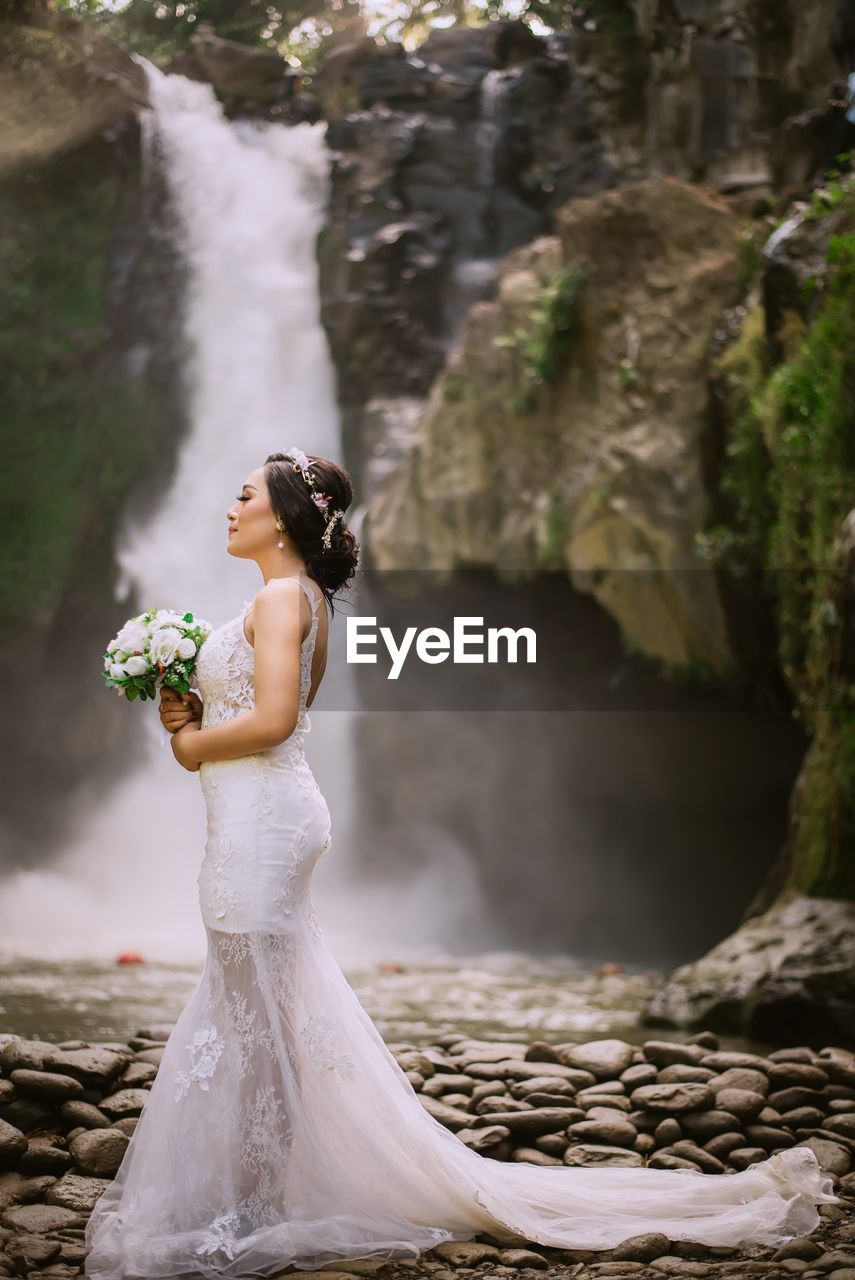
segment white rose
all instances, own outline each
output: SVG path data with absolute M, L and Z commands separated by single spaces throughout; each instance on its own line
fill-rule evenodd
M 132 619 L 127 622 L 119 632 L 110 647 L 111 651 L 120 650 L 127 652 L 142 653 L 147 637 L 147 629 L 144 624 Z
M 166 626 L 180 626 L 185 625 L 183 615 L 173 610 L 163 609 L 159 609 L 156 613 L 153 625 L 159 627 Z
M 133 676 L 140 676 L 146 674 L 149 668 L 148 663 L 144 657 L 137 655 L 132 655 L 125 661 L 124 666 L 128 675 Z
M 126 674 L 124 666 L 119 663 L 112 663 L 109 668 L 111 677 L 116 680 L 124 678 Z
M 182 639 L 181 633 L 175 627 L 167 626 L 154 632 L 151 639 L 150 650 L 152 660 L 160 662 L 168 666 L 175 658 L 178 647 Z
M 196 654 L 196 643 L 189 637 L 183 637 L 180 641 L 177 647 L 178 656 L 183 659 L 190 659 Z

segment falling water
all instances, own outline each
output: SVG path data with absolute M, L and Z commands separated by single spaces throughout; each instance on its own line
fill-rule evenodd
M 139 605 L 190 608 L 219 626 L 263 585 L 256 564 L 228 557 L 226 513 L 245 476 L 273 450 L 296 446 L 341 461 L 334 375 L 319 314 L 315 240 L 322 223 L 328 174 L 323 125 L 227 122 L 210 86 L 163 73 L 141 58 L 148 76 L 151 106 L 141 117 L 145 164 L 163 168 L 172 197 L 188 284 L 182 304 L 189 365 L 186 376 L 190 429 L 180 448 L 171 480 L 147 523 L 128 524 L 119 540 L 120 598 L 134 588 Z M 148 739 L 146 763 L 108 794 L 95 778 L 78 795 L 66 850 L 49 870 L 22 873 L 5 884 L 0 915 L 0 935 L 13 953 L 106 957 L 131 947 L 150 959 L 192 959 L 202 954 L 204 940 L 194 884 L 204 839 L 204 815 L 197 777 L 177 767 L 152 705 L 126 707 Z M 347 827 L 347 751 L 337 750 L 335 773 L 317 772 L 339 826 Z M 314 714 L 309 755 L 323 755 L 324 740 L 348 740 L 345 712 Z

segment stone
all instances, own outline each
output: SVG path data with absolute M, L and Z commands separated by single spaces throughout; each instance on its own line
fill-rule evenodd
M 18 1128 L 4 1120 L 0 1120 L 0 1169 L 7 1169 L 17 1167 L 28 1146 L 26 1135 Z
M 739 1170 L 745 1169 L 767 1158 L 768 1153 L 762 1147 L 753 1147 L 741 1146 L 733 1149 L 729 1156 L 730 1163 Z
M 736 1088 L 759 1094 L 764 1097 L 769 1094 L 770 1084 L 769 1077 L 762 1071 L 744 1067 L 732 1067 L 710 1078 L 710 1086 L 717 1095 L 723 1088 Z
M 687 1083 L 683 1084 L 655 1084 L 636 1088 L 631 1095 L 632 1106 L 652 1111 L 684 1113 L 714 1107 L 716 1099 L 709 1085 L 701 1083 Z
M 672 1144 L 669 1149 L 670 1153 L 696 1164 L 703 1172 L 720 1174 L 725 1172 L 725 1166 L 722 1161 L 690 1140 L 680 1139 Z
M 619 1243 L 612 1251 L 612 1257 L 617 1261 L 627 1261 L 650 1262 L 659 1257 L 668 1253 L 670 1242 L 667 1236 L 660 1233 L 651 1232 L 629 1237 Z
M 110 1127 L 111 1120 L 94 1104 L 82 1101 L 70 1101 L 62 1104 L 60 1108 L 60 1114 L 67 1123 L 75 1127 L 81 1126 L 89 1129 Z
M 544 1041 L 535 1041 L 529 1046 L 524 1055 L 524 1058 L 529 1061 L 539 1061 L 560 1062 L 560 1055 L 556 1047 Z
M 642 1156 L 636 1152 L 599 1144 L 583 1143 L 571 1143 L 564 1154 L 563 1163 L 572 1166 L 602 1166 L 641 1167 L 644 1162 Z
M 49 1188 L 55 1183 L 56 1179 L 51 1176 L 27 1177 L 17 1172 L 0 1173 L 0 1212 L 6 1208 L 19 1203 L 30 1203 L 42 1199 Z
M 151 1083 L 157 1076 L 157 1067 L 153 1064 L 134 1060 L 117 1080 L 117 1084 L 122 1087 L 136 1087 Z
M 784 1090 L 771 1092 L 767 1100 L 769 1104 L 779 1110 L 782 1114 L 787 1111 L 806 1106 L 822 1107 L 826 1099 L 826 1095 L 821 1091 L 792 1086 Z
M 581 1087 L 595 1083 L 595 1078 L 592 1073 L 576 1069 L 560 1063 L 528 1062 L 521 1060 L 508 1059 L 504 1061 L 492 1062 L 474 1062 L 467 1065 L 467 1073 L 476 1079 L 527 1080 L 535 1078 L 539 1080 L 556 1078 L 569 1080 Z
M 476 1115 L 488 1115 L 500 1112 L 516 1112 L 529 1111 L 533 1110 L 531 1102 L 504 1097 L 491 1096 L 480 1100 L 470 1108 Z
M 577 1091 L 577 1086 L 567 1079 L 537 1076 L 532 1079 L 511 1083 L 510 1092 L 515 1099 L 525 1098 L 534 1093 L 547 1092 L 569 1098 L 575 1098 Z
M 137 1089 L 123 1089 L 102 1099 L 99 1105 L 100 1109 L 109 1117 L 116 1119 L 128 1116 L 136 1116 L 140 1114 L 149 1095 L 146 1090 L 135 1088 Z
M 123 1133 L 129 1137 L 133 1134 L 141 1117 L 133 1116 L 124 1117 L 114 1122 L 110 1127 Z
M 534 1141 L 534 1147 L 546 1154 L 561 1158 L 569 1143 L 569 1138 L 564 1134 L 547 1134 L 537 1137 Z
M 515 1112 L 498 1112 L 475 1121 L 475 1128 L 484 1123 L 506 1126 L 512 1135 L 537 1136 L 543 1134 L 563 1131 L 575 1118 L 575 1110 L 567 1108 L 539 1108 Z
M 671 1144 L 683 1138 L 683 1129 L 679 1121 L 672 1116 L 667 1116 L 657 1124 L 653 1134 L 656 1144 L 661 1147 Z
M 19 1167 L 20 1172 L 27 1175 L 62 1174 L 72 1165 L 72 1157 L 68 1151 L 58 1146 L 48 1137 L 36 1137 L 30 1139 L 27 1150 L 21 1159 Z
M 573 1141 L 584 1141 L 633 1149 L 637 1136 L 637 1129 L 628 1121 L 622 1120 L 615 1114 L 613 1118 L 605 1119 L 602 1114 L 570 1125 L 567 1132 Z
M 111 1179 L 85 1176 L 74 1173 L 67 1173 L 48 1189 L 45 1199 L 48 1204 L 59 1206 L 83 1214 L 88 1214 L 93 1209 L 96 1202 L 111 1183 Z
M 704 1143 L 717 1135 L 729 1133 L 739 1128 L 736 1117 L 731 1113 L 714 1108 L 707 1111 L 691 1112 L 682 1114 L 680 1118 L 680 1126 L 686 1135 Z
M 16 1263 L 21 1262 L 30 1267 L 41 1267 L 50 1262 L 59 1255 L 61 1247 L 60 1241 L 53 1239 L 49 1239 L 42 1235 L 20 1234 L 12 1238 L 5 1246 L 5 1252 Z
M 473 1121 L 473 1116 L 467 1112 L 450 1106 L 439 1100 L 423 1094 L 419 1094 L 419 1099 L 426 1111 L 447 1128 L 453 1132 L 471 1126 Z
M 130 1139 L 124 1134 L 111 1127 L 107 1130 L 91 1130 L 81 1134 L 72 1141 L 70 1149 L 76 1165 L 85 1173 L 100 1177 L 112 1177 L 118 1170 Z
M 710 1083 L 717 1078 L 714 1072 L 707 1068 L 682 1064 L 673 1064 L 660 1070 L 658 1074 L 658 1083 L 676 1083 L 689 1082 Z
M 29 1133 L 50 1125 L 54 1118 L 55 1114 L 54 1108 L 34 1099 L 21 1096 L 16 1096 L 13 1101 L 0 1107 L 0 1120 L 25 1133 Z
M 645 1042 L 642 1047 L 646 1059 L 661 1068 L 679 1064 L 691 1066 L 699 1066 L 706 1053 L 705 1049 L 699 1045 L 653 1040 Z
M 644 1062 L 636 1062 L 621 1073 L 619 1078 L 629 1093 L 635 1087 L 656 1082 L 658 1077 L 658 1070 L 652 1063 Z
M 573 1096 L 572 1092 L 567 1095 L 562 1095 L 556 1092 L 535 1092 L 525 1095 L 525 1101 L 529 1106 L 538 1108 L 545 1107 L 569 1107 Z M 584 1109 L 581 1105 L 573 1108 L 577 1113 L 577 1119 L 583 1119 L 585 1114 Z
M 796 896 L 748 919 L 704 956 L 676 969 L 648 1002 L 642 1014 L 642 1023 L 682 1027 L 708 1026 L 767 1040 L 789 1037 L 799 1025 L 811 1026 L 817 1036 L 843 1025 L 855 1025 L 855 1001 L 850 975 L 855 967 L 855 903 L 834 899 Z M 744 1063 L 729 1061 L 726 1065 L 755 1065 L 746 1054 Z M 816 1063 L 834 1079 L 825 1060 Z M 843 1074 L 855 1069 L 843 1060 Z M 700 1065 L 719 1065 L 706 1059 Z M 821 984 L 814 979 L 821 972 Z
M 433 1063 L 424 1055 L 417 1051 L 396 1054 L 398 1065 L 406 1072 L 415 1072 L 421 1076 L 423 1081 L 428 1079 L 435 1074 L 436 1069 Z
M 776 1250 L 772 1259 L 776 1261 L 787 1258 L 796 1258 L 806 1261 L 812 1261 L 818 1258 L 822 1251 L 818 1244 L 808 1236 L 800 1236 L 786 1243 Z
M 821 1127 L 831 1133 L 840 1135 L 855 1140 L 855 1111 L 852 1112 L 835 1115 L 822 1121 Z
M 444 1094 L 454 1092 L 472 1094 L 475 1087 L 474 1080 L 470 1077 L 462 1074 L 438 1072 L 434 1076 L 426 1080 L 422 1090 L 424 1094 L 435 1097 L 440 1097 Z
M 697 1167 L 694 1162 L 665 1149 L 660 1151 L 656 1151 L 650 1158 L 648 1167 L 652 1168 L 673 1169 L 687 1169 L 697 1171 Z
M 57 1050 L 55 1044 L 36 1040 L 21 1039 L 8 1040 L 0 1044 L 0 1068 L 6 1076 L 10 1076 L 15 1069 L 43 1070 L 50 1064 Z
M 134 1055 L 134 1060 L 138 1062 L 152 1064 L 159 1067 L 164 1051 L 164 1047 L 154 1047 L 148 1049 L 142 1050 Z
M 745 1126 L 745 1138 L 750 1145 L 760 1146 L 770 1152 L 793 1145 L 793 1134 L 785 1129 L 767 1125 L 757 1124 L 750 1124 Z
M 599 1080 L 612 1080 L 630 1067 L 633 1061 L 633 1046 L 619 1039 L 604 1039 L 577 1044 L 564 1044 L 556 1046 L 560 1060 L 564 1065 L 589 1072 Z
M 745 1145 L 745 1135 L 738 1131 L 723 1133 L 712 1138 L 704 1143 L 704 1149 L 722 1161 L 726 1161 L 732 1151 Z
M 53 1104 L 57 1104 L 72 1098 L 79 1097 L 83 1092 L 83 1085 L 73 1077 L 53 1072 L 19 1068 L 12 1071 L 10 1077 L 17 1090 L 35 1097 L 39 1100 Z
M 549 1265 L 548 1259 L 542 1255 L 531 1250 L 522 1248 L 505 1248 L 500 1251 L 499 1261 L 502 1265 L 514 1268 L 516 1270 L 528 1268 L 533 1269 L 546 1269 Z
M 681 1277 L 715 1277 L 717 1273 L 716 1265 L 670 1255 L 667 1255 L 653 1260 L 649 1265 L 657 1274 L 669 1274 Z
M 840 1177 L 850 1173 L 855 1165 L 853 1155 L 847 1147 L 838 1143 L 814 1136 L 810 1136 L 805 1141 L 798 1144 L 812 1149 L 823 1170 Z
M 819 1090 L 824 1089 L 829 1079 L 828 1074 L 821 1067 L 812 1064 L 793 1062 L 775 1062 L 768 1073 L 769 1084 L 772 1089 L 778 1090 L 796 1086 Z
M 41 1234 L 72 1226 L 77 1227 L 85 1227 L 85 1220 L 75 1212 L 65 1208 L 43 1204 L 26 1204 L 12 1207 L 0 1213 L 0 1223 L 24 1234 Z
M 133 1052 L 129 1049 L 122 1051 L 96 1046 L 87 1048 L 74 1050 L 55 1050 L 50 1065 L 53 1070 L 72 1076 L 88 1087 L 106 1087 L 119 1075 L 133 1059 Z
M 534 1164 L 540 1166 L 548 1166 L 563 1165 L 563 1160 L 560 1155 L 551 1155 L 533 1147 L 518 1147 L 512 1152 L 511 1159 L 514 1162 Z
M 500 1250 L 495 1247 L 473 1241 L 447 1241 L 441 1243 L 430 1250 L 430 1254 L 450 1262 L 452 1266 L 469 1267 L 474 1267 L 486 1262 L 500 1262 Z
M 762 1110 L 765 1101 L 763 1095 L 749 1090 L 726 1087 L 715 1093 L 714 1106 L 737 1117 L 741 1120 L 746 1120 L 755 1116 Z
M 503 1061 L 510 1059 L 523 1059 L 529 1046 L 521 1042 L 507 1042 L 485 1041 L 470 1038 L 459 1041 L 450 1049 L 449 1056 L 453 1062 L 478 1063 Z
M 457 1138 L 479 1154 L 491 1153 L 505 1142 L 510 1136 L 510 1130 L 500 1125 L 492 1125 L 481 1128 L 462 1128 L 457 1130 Z

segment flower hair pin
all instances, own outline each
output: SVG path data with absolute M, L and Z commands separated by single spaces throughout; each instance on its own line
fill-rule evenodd
M 315 478 L 310 469 L 311 464 L 305 452 L 292 445 L 284 455 L 291 460 L 293 469 L 301 473 L 312 493 L 312 500 L 319 510 L 326 515 L 332 498 L 318 489 Z M 325 550 L 329 550 L 331 545 L 331 537 L 336 521 L 344 517 L 344 511 L 337 509 L 327 519 L 322 537 L 322 543 Z

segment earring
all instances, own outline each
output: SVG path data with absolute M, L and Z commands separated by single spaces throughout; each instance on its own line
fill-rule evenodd
M 284 527 L 277 519 L 276 524 L 276 528 L 280 533 L 284 531 Z M 281 538 L 277 543 L 277 548 L 281 549 L 285 546 Z

